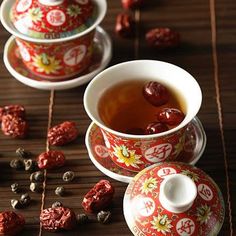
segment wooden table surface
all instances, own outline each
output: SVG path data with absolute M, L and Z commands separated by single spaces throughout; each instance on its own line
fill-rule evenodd
M 108 0 L 108 10 L 102 26 L 109 34 L 113 43 L 113 55 L 110 65 L 134 59 L 153 59 L 166 61 L 180 66 L 188 71 L 196 78 L 202 89 L 203 95 L 203 103 L 198 115 L 204 127 L 207 137 L 207 145 L 204 153 L 196 166 L 202 169 L 216 181 L 222 191 L 226 207 L 225 220 L 220 235 L 236 235 L 236 141 L 235 137 L 236 127 L 235 123 L 236 117 L 236 85 L 235 81 L 236 75 L 236 4 L 235 0 L 157 0 L 149 0 L 147 6 L 140 11 L 131 12 L 136 21 L 136 36 L 132 39 L 122 39 L 114 33 L 116 15 L 123 11 L 119 0 Z M 103 178 L 111 180 L 115 187 L 116 191 L 111 209 L 112 213 L 112 222 L 107 225 L 101 225 L 95 221 L 79 227 L 73 231 L 60 233 L 56 235 L 132 235 L 125 222 L 122 209 L 123 195 L 127 185 L 104 176 L 90 161 L 85 145 L 85 133 L 91 121 L 85 113 L 82 99 L 86 85 L 64 91 L 45 91 L 33 89 L 22 84 L 13 78 L 6 69 L 2 59 L 5 42 L 10 36 L 1 25 L 0 32 L 0 49 L 1 55 L 0 76 L 0 106 L 11 104 L 21 104 L 26 107 L 30 128 L 29 138 L 22 140 L 15 140 L 7 137 L 0 133 L 0 211 L 11 210 L 10 199 L 18 197 L 10 189 L 10 183 L 17 182 L 27 189 L 29 185 L 29 174 L 23 171 L 12 170 L 9 166 L 9 161 L 14 158 L 16 148 L 23 147 L 32 152 L 35 157 L 48 148 L 53 150 L 53 147 L 47 147 L 46 138 L 48 127 L 66 120 L 71 120 L 77 122 L 79 129 L 79 138 L 73 143 L 60 148 L 65 152 L 68 161 L 66 166 L 59 170 L 46 172 L 47 177 L 42 194 L 32 193 L 32 204 L 24 210 L 19 210 L 26 218 L 26 227 L 20 235 L 54 235 L 42 230 L 39 223 L 39 216 L 41 209 L 48 207 L 55 201 L 59 200 L 66 206 L 70 207 L 77 213 L 82 213 L 81 201 L 85 193 L 98 181 Z M 181 44 L 177 49 L 160 52 L 147 47 L 144 37 L 144 32 L 154 27 L 170 27 L 181 33 Z M 60 198 L 54 194 L 55 187 L 62 184 L 61 174 L 66 170 L 72 170 L 76 172 L 76 180 L 66 186 L 69 193 L 66 197 Z

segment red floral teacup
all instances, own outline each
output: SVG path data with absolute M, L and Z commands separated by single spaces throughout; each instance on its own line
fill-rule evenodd
M 69 78 L 80 73 L 90 65 L 93 49 L 93 42 L 95 30 L 104 17 L 106 12 L 107 7 L 106 0 L 77 0 L 73 1 L 67 0 L 5 0 L 1 7 L 1 20 L 6 29 L 16 37 L 16 41 L 23 61 L 27 68 L 33 73 L 44 79 L 54 81 Z
M 185 132 L 187 125 L 196 115 L 200 108 L 202 99 L 201 89 L 195 79 L 187 72 L 179 67 L 165 62 L 149 60 L 136 60 L 122 63 L 111 67 L 105 70 L 98 75 L 91 81 L 86 90 L 84 96 L 84 103 L 85 109 L 90 118 L 100 127 L 107 149 L 112 160 L 120 167 L 133 171 L 139 171 L 152 164 L 165 161 L 171 161 L 176 160 L 181 161 L 181 154 L 185 139 Z M 151 81 L 157 81 L 167 87 L 177 91 L 180 96 L 184 101 L 186 111 L 184 120 L 176 127 L 162 133 L 147 135 L 133 135 L 119 132 L 107 126 L 100 117 L 98 108 L 100 99 L 104 92 L 118 83 L 129 80 L 144 80 Z M 130 98 L 133 96 L 130 93 Z
M 44 79 L 51 80 L 60 80 L 68 78 L 73 76 L 81 72 L 89 66 L 93 50 L 93 46 L 94 30 L 83 36 L 73 40 L 67 42 L 44 44 L 26 41 L 19 38 L 15 39 L 18 46 L 21 57 L 28 70 Z

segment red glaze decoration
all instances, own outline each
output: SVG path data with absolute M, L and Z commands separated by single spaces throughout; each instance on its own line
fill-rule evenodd
M 45 79 L 35 75 L 32 71 L 28 70 L 25 64 L 22 59 L 22 57 L 19 51 L 19 47 L 16 45 L 16 41 L 14 40 L 12 44 L 12 47 L 9 48 L 9 54 L 8 58 L 11 65 L 16 71 L 18 73 L 30 79 L 37 81 L 47 81 L 47 80 L 52 82 L 55 81 L 59 81 L 60 80 L 55 79 L 56 78 L 49 79 Z M 94 50 L 92 54 L 91 62 L 88 68 L 83 71 L 80 75 L 74 75 L 76 76 L 71 79 L 77 78 L 77 76 L 81 76 L 85 75 L 98 68 L 101 64 L 102 59 L 103 55 L 103 49 L 100 49 L 101 45 L 99 41 L 98 45 L 96 41 L 92 42 L 95 44 Z M 67 80 L 65 77 L 64 79 L 60 79 L 61 82 Z
M 45 79 L 50 80 L 55 80 L 64 79 L 75 75 L 81 72 L 89 66 L 92 55 L 93 45 L 94 31 L 91 32 L 83 36 L 73 40 L 51 44 L 39 44 L 22 40 L 18 38 L 16 41 L 23 61 L 27 68 L 33 73 Z
M 33 38 L 40 38 L 47 39 L 60 38 L 64 38 L 73 35 L 82 31 L 89 27 L 92 21 L 93 10 L 94 8 L 93 4 L 91 0 L 65 1 L 59 1 L 59 4 L 53 5 L 49 5 L 40 3 L 40 0 L 17 0 L 11 10 L 11 19 L 14 25 L 18 31 L 29 36 Z
M 135 171 L 137 172 L 145 168 L 147 166 L 159 162 L 176 160 L 180 154 L 183 150 L 184 146 L 184 139 L 186 127 L 184 127 L 176 132 L 166 135 L 155 138 L 132 138 L 128 139 L 111 133 L 104 130 L 102 130 L 103 137 L 109 154 L 114 163 L 121 167 L 130 171 Z
M 91 0 L 61 1 L 56 1 L 52 4 L 50 0 L 17 0 L 11 10 L 11 20 L 16 29 L 21 33 L 28 36 L 29 40 L 24 39 L 24 37 L 17 37 L 16 41 L 23 61 L 29 71 L 42 78 L 49 80 L 58 80 L 67 79 L 78 74 L 84 70 L 90 65 L 93 48 L 93 41 L 95 29 L 88 30 L 86 34 L 82 35 L 78 35 L 93 25 L 98 16 L 96 8 Z M 68 38 L 72 36 L 77 36 L 73 38 Z M 56 41 L 52 41 L 55 39 L 59 39 Z
M 135 176 L 136 172 L 128 170 L 127 168 L 122 167 L 116 163 L 111 159 L 109 151 L 105 144 L 101 130 L 97 125 L 93 124 L 89 130 L 88 141 L 88 147 L 91 152 L 90 158 L 98 164 L 98 168 L 101 167 L 105 168 L 105 172 L 101 171 L 111 177 L 110 173 L 114 177 L 113 173 L 118 176 L 117 180 L 127 182 L 133 177 Z M 183 146 L 183 150 L 179 156 L 175 160 L 177 161 L 194 164 L 198 161 L 205 147 L 206 140 L 204 136 L 204 130 L 202 129 L 200 121 L 195 118 L 187 125 Z M 136 145 L 140 145 L 142 148 L 144 154 L 148 147 L 145 142 L 137 142 Z M 146 166 L 154 164 L 150 162 L 151 163 L 146 163 Z M 123 179 L 125 176 L 125 181 Z
M 225 209 L 222 195 L 218 187 L 212 179 L 201 170 L 191 165 L 181 163 L 163 162 L 149 167 L 137 174 L 127 188 L 124 199 L 124 215 L 129 227 L 135 236 L 141 235 L 145 236 L 154 235 L 160 236 L 164 235 L 168 236 L 172 235 L 199 236 L 217 235 L 224 221 L 224 217 Z M 196 185 L 197 195 L 189 209 L 177 213 L 172 212 L 164 208 L 160 200 L 160 185 L 167 176 L 176 174 L 181 174 L 189 177 L 194 183 Z

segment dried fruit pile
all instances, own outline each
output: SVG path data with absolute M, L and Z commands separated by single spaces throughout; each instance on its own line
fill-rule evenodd
M 110 220 L 111 212 L 107 210 L 112 201 L 114 194 L 114 188 L 108 180 L 100 180 L 84 197 L 82 203 L 84 210 L 89 213 L 96 213 L 98 222 L 105 224 Z M 53 203 L 51 208 L 44 209 L 41 213 L 40 217 L 40 221 L 44 229 L 53 232 L 60 230 L 71 230 L 75 225 L 77 221 L 80 225 L 89 221 L 88 215 L 82 213 L 77 215 L 70 209 L 63 206 L 60 201 Z M 26 117 L 25 108 L 21 105 L 9 105 L 0 108 L 0 117 L 1 127 L 3 134 L 15 138 L 26 138 L 29 127 Z M 126 38 L 135 36 L 135 21 L 129 11 L 136 9 L 141 9 L 147 1 L 143 0 L 121 0 L 122 7 L 127 11 L 117 15 L 115 28 L 115 32 L 122 37 Z M 15 169 L 24 169 L 31 173 L 30 178 L 31 183 L 29 187 L 32 192 L 40 192 L 42 188 L 41 184 L 44 180 L 44 171 L 35 171 L 36 165 L 32 159 L 25 159 L 32 155 L 20 147 L 16 152 L 20 159 L 13 159 L 9 165 Z M 169 28 L 159 28 L 150 29 L 145 35 L 145 39 L 148 45 L 153 48 L 162 49 L 176 47 L 180 42 L 180 34 Z M 47 136 L 49 144 L 55 146 L 61 146 L 74 141 L 78 137 L 79 133 L 75 123 L 70 121 L 66 121 L 49 129 Z M 159 133 L 168 130 L 168 126 L 178 125 L 184 118 L 183 112 L 174 108 L 163 108 L 157 115 L 157 121 L 149 124 L 146 128 L 145 133 L 150 134 Z M 23 229 L 25 222 L 24 217 L 11 211 L 0 212 L 0 235 L 15 235 Z M 144 87 L 143 92 L 144 97 L 154 106 L 160 106 L 166 103 L 169 98 L 168 92 L 164 86 L 156 82 L 150 82 Z M 65 165 L 65 154 L 60 151 L 54 150 L 41 153 L 37 159 L 37 167 L 42 170 L 47 169 L 56 169 Z M 23 193 L 19 199 L 11 199 L 11 204 L 14 209 L 26 207 L 30 204 L 31 198 L 28 193 Z M 72 171 L 68 171 L 63 174 L 62 181 L 69 182 L 73 180 L 75 175 Z M 21 193 L 21 186 L 17 183 L 12 183 L 11 188 L 12 192 L 17 193 Z M 66 189 L 62 186 L 58 186 L 55 190 L 55 194 L 59 196 L 63 196 Z M 140 129 L 134 132 L 141 134 Z
M 58 201 L 53 203 L 51 208 L 44 209 L 40 215 L 40 222 L 43 228 L 48 231 L 55 232 L 61 230 L 69 230 L 74 228 L 76 224 L 84 224 L 89 222 L 89 218 L 87 214 L 81 213 L 76 216 L 74 212 L 70 209 L 63 206 L 61 202 Z M 89 213 L 97 213 L 97 221 L 102 224 L 108 223 L 111 218 L 111 212 L 105 209 L 111 204 L 114 193 L 114 188 L 108 180 L 101 180 L 85 195 L 83 200 L 82 205 L 85 211 Z M 56 191 L 61 191 L 61 187 L 57 187 Z M 57 195 L 62 196 L 58 192 Z
M 44 169 L 56 169 L 65 165 L 65 156 L 62 151 L 52 150 L 42 153 L 38 156 L 36 161 L 30 159 L 32 154 L 23 148 L 18 148 L 16 151 L 17 158 L 11 160 L 10 165 L 11 168 L 18 170 L 24 169 L 26 171 L 30 172 L 30 183 L 29 188 L 31 192 L 36 192 L 40 193 L 42 189 L 41 183 L 45 180 Z M 90 221 L 88 215 L 81 213 L 76 216 L 72 210 L 63 206 L 61 202 L 57 201 L 53 203 L 51 208 L 44 209 L 41 213 L 40 217 L 40 221 L 44 229 L 53 232 L 60 230 L 69 230 L 75 227 L 76 220 L 78 224 L 83 224 Z M 97 221 L 103 224 L 107 223 L 110 219 L 111 215 L 110 211 L 105 211 L 105 209 L 111 202 L 115 190 L 108 180 L 101 180 L 85 196 L 82 204 L 87 212 L 97 213 Z M 64 145 L 75 140 L 79 133 L 77 128 L 74 122 L 66 121 L 53 127 L 48 132 L 48 140 L 49 144 L 59 146 Z M 23 217 L 13 212 L 2 212 L 0 215 L 0 235 L 14 235 L 22 229 L 25 223 L 25 221 Z M 14 120 L 25 119 L 25 109 L 19 105 L 12 105 L 0 109 L 0 119 L 2 122 L 2 129 L 5 130 L 6 123 L 5 122 L 6 117 L 14 117 Z M 30 195 L 27 193 L 22 193 L 19 199 L 11 199 L 11 206 L 15 209 L 21 209 L 30 205 L 31 199 Z M 62 176 L 62 180 L 65 182 L 71 182 L 75 177 L 75 173 L 72 171 L 65 171 Z M 17 183 L 13 183 L 11 186 L 11 190 L 16 194 L 21 193 L 23 188 Z M 57 186 L 54 193 L 58 196 L 62 196 L 65 194 L 65 190 L 64 186 Z M 19 136 L 15 129 L 10 135 L 14 137 L 25 137 L 25 135 Z M 19 133 L 23 132 L 19 127 Z

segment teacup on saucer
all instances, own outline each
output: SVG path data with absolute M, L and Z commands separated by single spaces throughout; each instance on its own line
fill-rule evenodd
M 85 140 L 90 159 L 97 168 L 106 175 L 114 179 L 128 184 L 137 173 L 128 170 L 120 167 L 114 163 L 110 157 L 108 152 L 100 129 L 95 123 L 91 123 L 87 131 Z M 184 145 L 184 150 L 180 156 L 181 161 L 192 165 L 196 164 L 202 155 L 205 149 L 206 143 L 206 135 L 203 127 L 199 119 L 196 116 L 188 125 L 186 132 L 186 137 Z
M 106 67 L 110 61 L 112 54 L 112 47 L 111 40 L 109 36 L 103 28 L 97 26 L 94 42 L 94 51 L 91 64 L 84 72 L 74 77 L 69 80 L 63 81 L 56 81 L 52 82 L 46 81 L 30 72 L 26 67 L 22 60 L 17 47 L 14 36 L 10 37 L 5 46 L 4 51 L 4 62 L 8 70 L 12 75 L 16 79 L 26 85 L 32 87 L 39 89 L 48 90 L 62 90 L 71 88 L 79 86 L 89 82 L 92 78 Z

